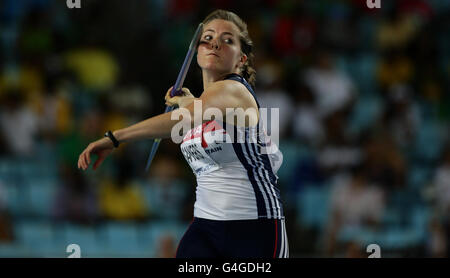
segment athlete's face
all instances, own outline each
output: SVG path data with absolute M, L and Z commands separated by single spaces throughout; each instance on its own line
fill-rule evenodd
M 198 48 L 197 62 L 202 69 L 205 70 L 215 71 L 222 74 L 223 73 L 239 72 L 239 69 L 245 62 L 247 58 L 241 51 L 241 47 L 239 37 L 240 32 L 237 26 L 232 22 L 220 19 L 214 19 L 203 27 L 203 31 Z

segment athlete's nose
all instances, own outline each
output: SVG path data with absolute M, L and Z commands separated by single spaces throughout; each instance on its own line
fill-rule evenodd
M 211 45 L 213 49 L 219 49 L 219 42 L 216 40 L 215 40 L 211 42 Z

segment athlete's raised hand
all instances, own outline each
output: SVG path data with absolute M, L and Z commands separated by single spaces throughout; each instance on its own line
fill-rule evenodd
M 80 154 L 78 162 L 78 168 L 80 169 L 86 170 L 91 162 L 91 154 L 96 154 L 98 157 L 93 166 L 93 169 L 96 170 L 105 159 L 112 151 L 114 148 L 112 141 L 108 138 L 103 138 L 89 144 L 84 151 Z
M 189 90 L 188 88 L 182 88 L 182 94 L 178 96 L 170 97 L 170 93 L 171 93 L 173 87 L 171 87 L 167 92 L 165 98 L 166 102 L 165 104 L 169 106 L 172 106 L 177 105 L 180 107 L 185 107 L 191 103 L 195 98 Z

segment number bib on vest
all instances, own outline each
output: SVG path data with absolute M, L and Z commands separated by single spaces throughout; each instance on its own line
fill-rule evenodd
M 219 165 L 207 154 L 201 144 L 201 137 L 196 137 L 184 142 L 181 147 L 181 150 L 186 160 L 189 164 L 196 176 L 200 176 L 213 171 L 219 169 Z

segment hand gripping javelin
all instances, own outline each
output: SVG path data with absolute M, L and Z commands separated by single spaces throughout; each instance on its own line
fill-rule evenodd
M 201 31 L 204 23 L 200 23 L 193 37 L 189 46 L 189 49 L 187 53 L 180 71 L 174 86 L 170 94 L 171 97 L 179 95 L 182 93 L 182 88 L 185 78 L 190 66 L 193 57 L 196 51 L 197 44 L 201 35 Z M 154 140 L 150 154 L 147 163 L 146 168 L 147 172 L 150 167 L 151 163 L 155 155 L 161 141 L 161 137 Z M 166 106 L 165 113 L 170 112 L 176 108 L 173 106 Z

